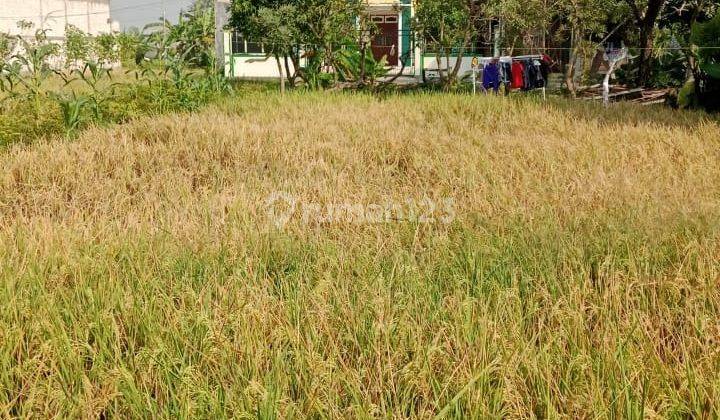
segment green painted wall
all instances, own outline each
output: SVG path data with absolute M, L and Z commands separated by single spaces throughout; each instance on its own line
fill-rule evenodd
M 402 22 L 401 43 L 401 48 L 403 61 L 406 66 L 412 66 L 413 64 L 414 54 L 413 35 L 411 27 L 412 27 L 412 16 L 410 7 L 403 7 L 401 16 Z M 403 0 L 403 4 L 410 5 L 410 0 Z

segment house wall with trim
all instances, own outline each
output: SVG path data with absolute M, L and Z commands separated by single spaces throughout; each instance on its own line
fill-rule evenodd
M 267 57 L 262 45 L 243 39 L 238 33 L 226 29 L 229 19 L 227 8 L 229 1 L 225 0 L 216 0 L 216 28 L 224 28 L 216 33 L 216 49 L 219 57 L 223 57 L 225 73 L 228 77 L 248 79 L 276 79 L 280 76 L 275 58 Z M 369 14 L 383 16 L 392 15 L 397 17 L 397 44 L 398 64 L 391 69 L 398 71 L 405 63 L 404 74 L 414 76 L 419 75 L 419 70 L 415 64 L 419 61 L 419 51 L 415 46 L 411 29 L 411 22 L 414 15 L 412 0 L 368 0 Z M 294 72 L 291 62 L 289 71 Z
M 420 79 L 424 78 L 431 80 L 438 77 L 439 69 L 453 69 L 457 60 L 457 55 L 438 59 L 435 53 L 423 53 L 411 28 L 415 10 L 413 0 L 368 0 L 368 9 L 371 16 L 384 17 L 397 17 L 397 64 L 390 66 L 390 74 L 395 74 L 402 69 L 405 76 L 410 76 Z M 223 58 L 226 76 L 234 78 L 255 79 L 278 79 L 279 72 L 275 58 L 268 58 L 260 45 L 240 39 L 238 34 L 225 28 L 230 18 L 227 9 L 230 0 L 217 0 L 216 5 L 217 26 L 216 45 L 219 57 Z M 472 73 L 471 63 L 473 54 L 468 53 L 461 61 L 458 77 L 465 78 Z M 294 70 L 290 64 L 290 72 Z

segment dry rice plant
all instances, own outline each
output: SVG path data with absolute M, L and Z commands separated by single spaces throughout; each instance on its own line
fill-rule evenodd
M 720 125 L 705 115 L 621 106 L 605 111 L 587 104 L 421 94 L 377 99 L 360 95 L 303 95 L 251 94 L 194 114 L 145 119 L 111 129 L 90 129 L 74 142 L 59 140 L 5 150 L 0 161 L 0 414 L 4 417 L 83 417 L 432 418 L 515 418 L 718 417 L 720 406 Z M 380 222 L 343 216 L 301 217 L 300 208 L 401 203 L 450 203 L 451 224 L 394 216 Z M 292 197 L 297 206 L 285 225 L 275 223 L 267 209 L 269 197 Z

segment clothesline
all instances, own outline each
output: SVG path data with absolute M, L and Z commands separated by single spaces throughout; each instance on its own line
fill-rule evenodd
M 629 49 L 634 50 L 651 50 L 655 51 L 662 50 L 683 50 L 706 49 L 720 49 L 720 46 L 677 46 L 675 47 L 628 47 Z M 570 47 L 544 47 L 532 48 L 525 47 L 521 48 L 512 48 L 513 50 L 526 51 L 534 51 L 538 50 L 549 51 L 571 51 L 577 49 Z
M 515 60 L 542 59 L 544 55 L 540 54 L 532 54 L 534 55 L 511 56 L 487 57 L 477 57 L 482 64 L 486 64 L 491 61 L 495 59 L 499 60 L 499 62 L 510 62 Z
M 507 92 L 511 89 L 527 91 L 538 89 L 542 89 L 544 98 L 550 71 L 551 59 L 546 55 L 527 55 L 523 56 L 488 57 L 477 58 L 477 67 L 473 69 L 473 90 L 477 91 L 475 87 L 477 79 L 476 73 L 482 63 L 482 86 L 486 92 L 491 89 L 498 95 L 500 87 L 504 86 Z

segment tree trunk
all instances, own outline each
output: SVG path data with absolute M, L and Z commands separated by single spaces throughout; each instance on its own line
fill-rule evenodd
M 575 62 L 577 58 L 577 54 L 574 52 L 571 53 L 570 62 L 568 65 L 565 77 L 566 81 L 566 85 L 570 93 L 573 98 L 577 96 L 577 93 L 574 80 L 575 76 Z
M 284 62 L 285 70 L 285 75 L 291 88 L 295 88 L 295 83 L 296 73 L 291 72 L 290 67 L 289 58 L 287 54 L 284 54 L 283 58 Z
M 638 66 L 637 85 L 643 87 L 649 84 L 652 73 L 652 60 L 654 41 L 654 32 L 655 22 L 653 19 L 652 24 L 646 21 L 640 29 L 640 50 L 638 60 Z
M 449 60 L 449 59 L 444 52 L 444 48 L 441 57 L 441 49 L 437 49 L 439 50 L 436 53 L 436 64 L 438 71 L 438 75 L 440 79 L 440 84 L 445 87 L 445 78 L 442 67 L 442 58 Z M 449 62 L 450 61 L 445 61 L 447 66 Z
M 685 50 L 685 54 L 691 76 L 693 80 L 694 93 L 697 101 L 701 95 L 701 80 L 702 74 L 694 51 L 690 50 Z M 705 0 L 699 2 L 694 10 L 688 25 L 691 31 L 695 24 L 696 24 L 701 12 L 704 10 L 706 2 Z
M 366 81 L 366 63 L 367 45 L 364 39 L 361 39 L 360 61 L 360 71 L 358 77 L 360 86 L 364 86 Z M 365 36 L 361 34 L 361 37 Z
M 666 4 L 667 0 L 648 0 L 643 14 L 634 0 L 626 0 L 634 16 L 636 25 L 639 27 L 639 45 L 640 51 L 638 59 L 638 71 L 637 82 L 638 86 L 648 86 L 652 74 L 652 59 L 654 44 L 654 32 L 656 23 L 660 15 Z
M 577 96 L 575 84 L 574 80 L 576 71 L 575 67 L 577 59 L 577 47 L 575 44 L 575 33 L 574 28 L 571 33 L 571 47 L 569 61 L 565 76 L 566 82 L 566 86 L 570 93 L 573 98 Z
M 448 80 L 452 80 L 453 82 L 457 81 L 458 75 L 461 68 L 462 63 L 464 59 L 465 51 L 467 50 L 470 43 L 472 39 L 472 29 L 469 29 L 466 33 L 463 43 L 460 47 L 458 51 L 455 64 L 453 69 Z
M 282 63 L 278 54 L 275 54 L 275 57 L 279 73 L 280 87 L 281 94 L 285 94 L 286 87 L 286 83 Z
M 298 79 L 299 78 L 307 84 L 307 79 L 303 76 L 303 72 L 301 67 L 300 48 L 301 47 L 297 46 L 291 49 L 290 60 L 293 65 L 294 70 L 293 79 L 293 86 L 297 85 Z

